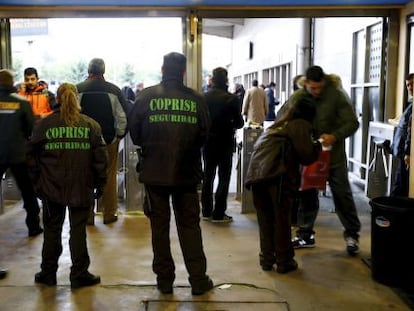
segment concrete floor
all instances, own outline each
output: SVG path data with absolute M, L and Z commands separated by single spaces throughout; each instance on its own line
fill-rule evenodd
M 70 310 L 163 310 L 274 310 L 310 311 L 333 310 L 380 311 L 384 310 L 401 311 L 410 310 L 407 304 L 390 288 L 373 281 L 369 267 L 361 260 L 370 256 L 370 208 L 367 199 L 355 188 L 358 208 L 363 226 L 361 234 L 361 255 L 350 258 L 346 253 L 340 224 L 336 214 L 332 212 L 332 201 L 330 197 L 321 197 L 321 211 L 317 220 L 316 248 L 296 251 L 296 258 L 299 264 L 297 271 L 285 275 L 262 271 L 258 263 L 258 233 L 255 213 L 242 214 L 240 203 L 230 194 L 228 213 L 235 218 L 232 224 L 214 224 L 202 221 L 204 246 L 208 262 L 208 272 L 215 284 L 215 289 L 202 296 L 192 296 L 177 239 L 175 225 L 172 229 L 172 242 L 177 274 L 173 295 L 160 295 L 155 286 L 155 277 L 151 269 L 152 253 L 148 220 L 140 213 L 121 213 L 118 222 L 103 226 L 101 215 L 96 217 L 96 225 L 88 228 L 88 242 L 92 264 L 89 271 L 101 275 L 102 283 L 96 286 L 71 291 L 69 284 L 70 257 L 67 245 L 68 232 L 66 223 L 64 233 L 64 250 L 59 263 L 58 284 L 55 288 L 36 285 L 33 280 L 40 264 L 42 237 L 28 238 L 24 220 L 25 215 L 20 202 L 7 206 L 4 214 L 0 216 L 0 266 L 9 269 L 9 276 L 0 282 L 0 311 L 39 310 L 61 311 Z

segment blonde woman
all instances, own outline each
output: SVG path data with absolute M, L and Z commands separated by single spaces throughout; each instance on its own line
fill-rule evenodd
M 43 203 L 44 240 L 42 254 L 41 271 L 35 274 L 35 283 L 51 286 L 56 285 L 56 275 L 58 267 L 58 260 L 62 252 L 61 234 L 67 207 L 69 212 L 70 230 L 69 246 L 71 251 L 72 265 L 70 271 L 71 288 L 76 288 L 94 285 L 100 283 L 100 277 L 88 272 L 90 261 L 87 248 L 86 233 L 86 226 L 91 206 L 95 197 L 101 194 L 107 178 L 107 155 L 100 126 L 96 121 L 80 113 L 76 86 L 65 82 L 57 89 L 57 98 L 58 106 L 52 114 L 41 120 L 35 126 L 30 142 L 29 163 L 32 168 L 36 190 Z

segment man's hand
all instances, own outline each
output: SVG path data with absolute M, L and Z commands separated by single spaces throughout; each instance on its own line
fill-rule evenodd
M 322 134 L 320 137 L 322 145 L 322 146 L 327 147 L 332 146 L 336 141 L 336 137 L 334 135 L 328 134 Z

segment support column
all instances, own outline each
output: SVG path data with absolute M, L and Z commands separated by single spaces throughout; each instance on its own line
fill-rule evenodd
M 202 51 L 201 47 L 202 39 L 202 22 L 201 20 L 194 11 L 190 11 L 186 18 L 185 25 L 183 25 L 184 33 L 184 48 L 185 54 L 187 58 L 187 64 L 186 85 L 200 92 L 202 88 L 202 74 L 201 76 L 202 68 Z
M 314 35 L 313 37 L 314 27 L 314 23 L 312 18 L 303 18 L 302 31 L 302 37 L 297 49 L 297 55 L 296 74 L 304 74 L 307 68 L 312 64 L 313 56 L 313 43 Z
M 10 22 L 8 18 L 1 18 L 0 21 L 0 68 L 12 68 L 11 51 L 11 43 L 10 26 Z

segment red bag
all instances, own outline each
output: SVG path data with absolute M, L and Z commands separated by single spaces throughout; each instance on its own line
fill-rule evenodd
M 315 162 L 310 165 L 302 167 L 301 180 L 301 185 L 300 190 L 304 190 L 314 188 L 321 190 L 325 190 L 327 181 L 329 176 L 330 156 L 330 150 L 322 150 L 319 154 L 318 158 Z

